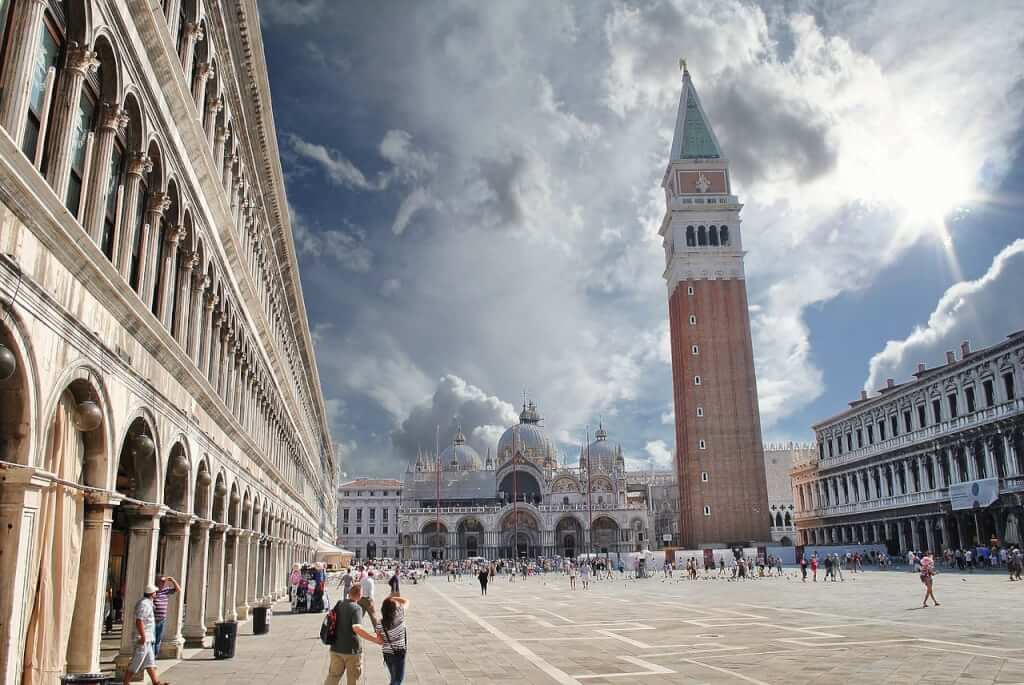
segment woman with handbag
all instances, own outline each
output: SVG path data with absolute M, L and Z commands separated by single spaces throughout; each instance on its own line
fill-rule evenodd
M 381 606 L 381 617 L 380 634 L 383 639 L 382 644 L 383 658 L 390 675 L 390 685 L 401 685 L 404 678 L 405 665 L 407 648 L 407 632 L 405 624 L 405 611 L 409 605 L 409 599 L 393 595 L 385 599 Z

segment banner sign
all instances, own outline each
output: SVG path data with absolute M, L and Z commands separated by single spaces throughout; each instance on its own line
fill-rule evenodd
M 999 487 L 997 478 L 988 478 L 961 483 L 951 484 L 949 490 L 951 505 L 953 510 L 960 510 L 987 507 L 998 499 Z

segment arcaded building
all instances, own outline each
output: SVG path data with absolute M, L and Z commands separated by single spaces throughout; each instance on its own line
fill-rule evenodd
M 676 433 L 676 470 L 679 488 L 681 545 L 689 549 L 762 543 L 769 541 L 765 472 L 745 276 L 739 199 L 733 194 L 730 171 L 684 63 L 681 94 L 670 157 L 662 182 L 667 206 L 661 228 L 666 264 L 663 275 L 667 283 Z
M 628 491 L 629 479 L 621 446 L 610 442 L 608 432 L 599 426 L 593 441 L 581 448 L 577 466 L 564 465 L 557 445 L 544 428 L 537 408 L 532 402 L 523 406 L 518 423 L 506 429 L 493 451 L 482 457 L 457 430 L 450 445 L 438 455 L 420 455 L 407 469 L 403 483 L 401 508 L 399 512 L 400 558 L 415 560 L 462 559 L 479 555 L 488 559 L 565 556 L 572 558 L 584 553 L 617 559 L 630 552 L 641 551 L 649 546 L 650 517 L 644 493 Z
M 0 682 L 57 684 L 62 673 L 99 671 L 105 594 L 130 609 L 159 572 L 178 578 L 185 590 L 171 598 L 162 654 L 177 657 L 185 644 L 202 645 L 217 621 L 248 618 L 250 608 L 268 603 L 285 591 L 285 569 L 295 560 L 310 558 L 319 540 L 334 541 L 336 469 L 297 271 L 255 1 L 5 0 L 0 9 Z M 124 630 L 115 662 L 122 666 L 133 650 L 133 631 Z
M 814 425 L 817 446 L 812 458 L 794 466 L 792 477 L 800 544 L 819 544 L 884 543 L 891 553 L 1021 544 L 1024 491 L 1024 332 L 1017 332 L 984 349 L 974 350 L 964 341 L 958 355 L 949 350 L 943 363 L 930 368 L 921 362 L 912 378 L 899 383 L 892 379 L 872 394 L 865 391 L 843 411 Z

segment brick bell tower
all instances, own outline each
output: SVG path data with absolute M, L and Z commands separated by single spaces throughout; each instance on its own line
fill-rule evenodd
M 745 280 L 740 213 L 742 206 L 732 193 L 729 169 L 683 61 L 682 88 L 669 162 L 662 183 L 666 196 L 667 210 L 660 229 L 666 257 L 665 277 L 668 289 L 676 434 L 676 472 L 680 491 L 681 543 L 688 549 L 770 541 L 766 480 Z

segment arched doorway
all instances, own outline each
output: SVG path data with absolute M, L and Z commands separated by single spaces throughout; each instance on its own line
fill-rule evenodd
M 606 516 L 602 516 L 594 520 L 591 531 L 592 547 L 593 552 L 607 555 L 607 554 L 620 551 L 619 546 L 620 530 L 618 524 L 612 519 Z
M 424 526 L 422 530 L 422 535 L 423 545 L 427 551 L 427 559 L 438 560 L 442 560 L 448 558 L 447 550 L 448 548 L 448 531 L 445 525 L 440 522 L 431 521 Z
M 581 523 L 573 516 L 565 516 L 556 523 L 556 543 L 559 553 L 568 558 L 575 558 L 582 550 L 583 537 Z
M 463 558 L 481 556 L 484 537 L 484 529 L 482 523 L 474 517 L 467 517 L 459 522 L 457 529 L 457 537 L 460 554 Z
M 109 521 L 109 505 L 86 502 L 84 492 L 69 485 L 56 483 L 42 490 L 35 526 L 35 568 L 29 584 L 31 595 L 23 659 L 23 683 L 53 682 L 66 668 L 94 669 L 99 666 L 101 612 L 105 552 L 107 545 L 103 521 Z M 88 370 L 73 373 L 73 379 L 58 396 L 46 434 L 41 468 L 65 481 L 106 489 L 108 485 L 108 452 L 109 418 L 103 409 L 103 402 Z
M 163 502 L 169 509 L 161 519 L 156 570 L 157 574 L 171 577 L 180 583 L 185 582 L 188 556 L 188 544 L 191 526 L 190 481 L 190 462 L 183 441 L 178 441 L 172 447 L 168 456 L 164 479 Z M 160 656 L 179 659 L 185 642 L 181 633 L 182 610 L 184 598 L 182 593 L 176 593 L 168 597 L 168 609 L 161 640 Z
M 538 556 L 540 552 L 539 545 L 539 525 L 532 512 L 521 510 L 509 512 L 501 522 L 502 546 L 502 556 L 506 558 L 515 558 L 520 559 Z

